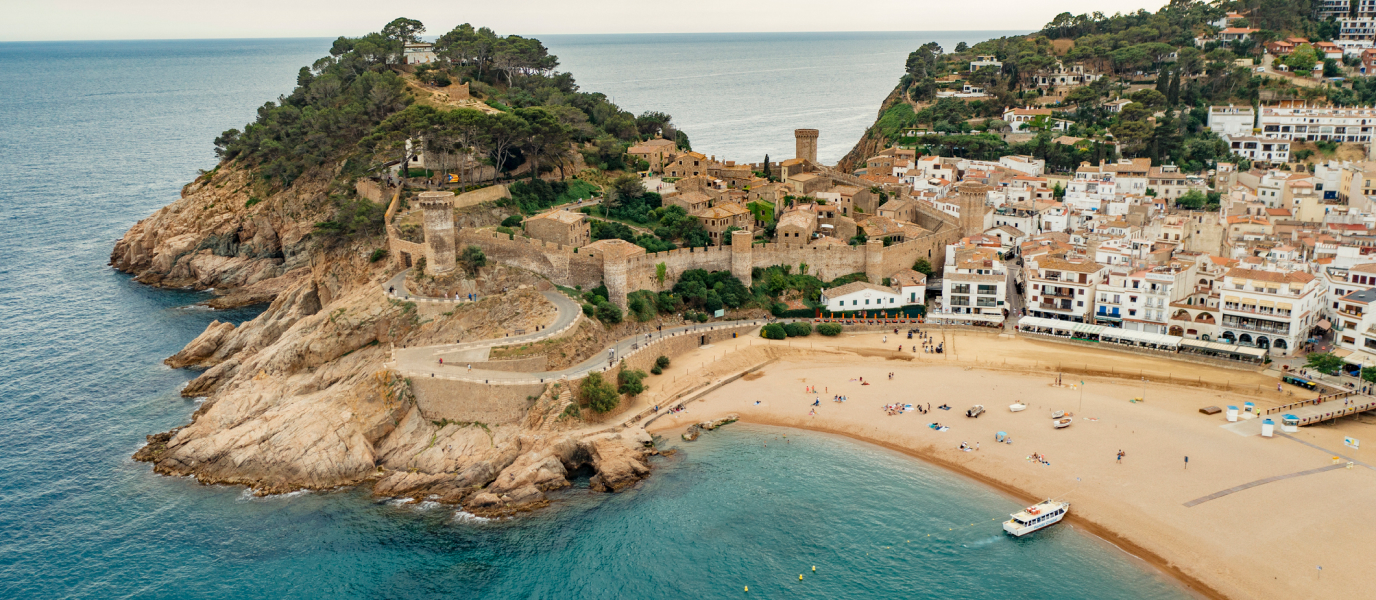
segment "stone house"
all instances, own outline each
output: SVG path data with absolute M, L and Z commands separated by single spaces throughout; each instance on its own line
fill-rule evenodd
M 543 241 L 575 247 L 580 247 L 590 243 L 590 225 L 584 213 L 565 210 L 557 210 L 530 217 L 524 223 L 524 230 L 529 237 Z
M 816 192 L 826 190 L 830 183 L 829 178 L 819 173 L 808 172 L 789 176 L 785 179 L 785 183 L 794 191 L 794 195 L 810 195 Z
M 688 152 L 676 156 L 664 169 L 664 174 L 669 177 L 699 177 L 706 176 L 708 168 L 711 164 L 707 156 L 697 152 Z
M 817 229 L 818 224 L 816 214 L 810 211 L 794 210 L 783 214 L 778 220 L 776 228 L 776 238 L 778 242 L 792 244 L 807 244 Z
M 908 298 L 895 289 L 870 283 L 859 281 L 821 291 L 821 300 L 830 312 L 845 312 L 895 309 L 921 302 L 909 302 Z
M 658 138 L 632 146 L 627 150 L 627 154 L 641 160 L 645 160 L 650 166 L 650 170 L 656 173 L 663 173 L 665 165 L 671 161 L 677 149 L 674 141 Z
M 681 206 L 688 214 L 693 214 L 699 211 L 709 208 L 715 204 L 714 198 L 701 191 L 690 191 L 662 199 L 665 205 Z
M 752 213 L 742 205 L 731 202 L 724 202 L 714 206 L 692 213 L 703 225 L 715 245 L 724 245 L 727 229 L 733 227 L 743 230 L 754 231 L 754 219 Z

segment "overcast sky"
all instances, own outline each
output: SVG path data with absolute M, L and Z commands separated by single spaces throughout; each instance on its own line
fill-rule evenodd
M 1165 0 L 873 0 L 857 2 L 806 0 L 698 0 L 690 2 L 653 2 L 642 0 L 412 0 L 405 2 L 366 0 L 100 0 L 6 0 L 0 8 L 0 41 L 238 38 L 255 37 L 334 37 L 375 31 L 392 18 L 403 16 L 424 21 L 430 35 L 438 35 L 463 22 L 490 27 L 502 34 L 720 32 L 1004 30 L 1035 30 L 1061 12 L 1083 13 L 1098 10 L 1108 14 L 1158 8 Z

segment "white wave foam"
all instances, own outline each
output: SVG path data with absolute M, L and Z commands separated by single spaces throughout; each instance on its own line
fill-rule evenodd
M 486 523 L 494 520 L 495 519 L 481 517 L 465 511 L 460 510 L 455 512 L 454 519 L 459 522 L 476 523 Z

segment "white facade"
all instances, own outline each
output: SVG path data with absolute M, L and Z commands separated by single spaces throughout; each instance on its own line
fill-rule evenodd
M 1085 322 L 1092 316 L 1096 288 L 1106 267 L 1087 260 L 1070 261 L 1058 258 L 1042 258 L 1035 262 L 1028 261 L 1029 299 L 1027 303 L 1027 313 L 1038 317 Z
M 1226 343 L 1263 348 L 1273 355 L 1290 356 L 1306 338 L 1309 330 L 1319 319 L 1318 310 L 1321 299 L 1319 280 L 1311 275 L 1300 272 L 1278 272 L 1235 268 L 1228 272 L 1220 289 L 1222 318 L 1219 324 L 1220 340 Z
M 1290 154 L 1290 141 L 1282 139 L 1242 136 L 1221 135 L 1222 140 L 1227 143 L 1232 153 L 1246 158 L 1254 162 L 1273 163 L 1284 163 L 1289 162 Z
M 1260 126 L 1265 137 L 1289 140 L 1322 141 L 1334 141 L 1358 143 L 1370 143 L 1376 122 L 1376 108 L 1370 107 L 1263 107 L 1260 118 Z
M 995 56 L 989 55 L 981 55 L 974 58 L 976 59 L 969 63 L 969 71 L 973 72 L 983 67 L 990 66 L 998 68 L 1002 68 L 1002 62 L 997 60 Z
M 1040 177 L 1044 171 L 1045 165 L 1045 160 L 1040 159 L 1036 159 L 1030 156 L 1018 155 L 1003 156 L 999 160 L 999 164 L 1006 168 L 1021 172 L 1032 177 Z
M 432 63 L 437 60 L 437 56 L 434 51 L 432 43 L 406 43 L 404 50 L 404 64 L 423 64 Z
M 1255 111 L 1249 106 L 1239 107 L 1231 106 L 1211 106 L 1207 124 L 1211 131 L 1220 136 L 1252 136 L 1255 122 Z
M 899 291 L 886 287 L 863 282 L 854 282 L 849 284 L 821 291 L 821 300 L 831 312 L 845 312 L 893 309 L 913 304 L 921 304 L 921 301 L 909 302 Z

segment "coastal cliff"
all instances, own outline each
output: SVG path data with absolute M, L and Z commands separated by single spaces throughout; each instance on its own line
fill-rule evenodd
M 206 397 L 188 425 L 151 436 L 134 458 L 152 463 L 159 474 L 196 477 L 200 482 L 247 485 L 260 495 L 376 482 L 375 493 L 469 505 L 478 514 L 498 514 L 540 506 L 546 491 L 568 486 L 568 474 L 586 465 L 598 472 L 596 489 L 619 490 L 648 473 L 643 440 L 610 435 L 585 439 L 571 433 L 578 423 L 558 420 L 568 403 L 553 386 L 533 405 L 524 422 L 504 424 L 435 422 L 422 415 L 408 380 L 389 368 L 390 348 L 502 337 L 500 332 L 548 325 L 554 311 L 533 288 L 542 282 L 530 273 L 496 266 L 472 282 L 489 301 L 463 305 L 437 316 L 423 317 L 415 304 L 386 297 L 380 283 L 400 268 L 389 261 L 371 261 L 370 254 L 386 242 L 381 236 L 319 237 L 312 225 L 331 216 L 322 199 L 328 174 L 305 177 L 260 201 L 250 202 L 250 171 L 228 163 L 188 185 L 178 200 L 132 227 L 113 249 L 110 264 L 152 286 L 213 288 L 222 293 L 211 305 L 234 306 L 270 300 L 262 314 L 238 327 L 216 321 L 166 362 L 171 367 L 204 369 L 181 391 L 185 397 Z

